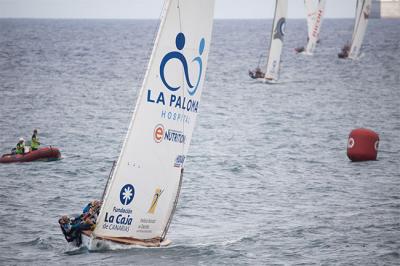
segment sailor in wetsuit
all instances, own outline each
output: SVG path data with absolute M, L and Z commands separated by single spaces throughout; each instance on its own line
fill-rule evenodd
M 76 241 L 76 246 L 80 246 L 82 242 L 81 236 L 80 223 L 79 219 L 72 219 L 65 215 L 60 218 L 58 222 L 59 222 L 61 229 L 64 235 L 67 242 L 71 242 Z
M 101 202 L 97 200 L 88 204 L 84 209 L 82 214 L 74 218 L 70 218 L 66 215 L 62 216 L 59 220 L 59 224 L 67 242 L 71 242 L 76 241 L 76 246 L 80 246 L 82 242 L 81 235 L 82 231 L 87 230 L 94 230 L 96 223 L 97 218 L 100 210 Z

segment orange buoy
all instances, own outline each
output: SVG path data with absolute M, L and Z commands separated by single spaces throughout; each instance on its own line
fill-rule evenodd
M 371 130 L 363 128 L 359 128 L 351 131 L 348 140 L 347 150 L 347 154 L 348 158 L 352 161 L 361 161 L 376 160 L 377 156 L 378 149 L 379 143 L 379 138 L 378 134 Z

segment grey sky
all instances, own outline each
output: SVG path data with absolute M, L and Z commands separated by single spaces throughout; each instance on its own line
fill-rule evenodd
M 163 0 L 0 0 L 0 18 L 11 18 L 9 17 L 24 18 L 135 18 L 139 19 L 146 18 L 158 18 L 163 4 Z M 216 18 L 271 18 L 274 11 L 275 0 L 216 0 L 215 15 Z M 326 13 L 326 17 L 336 18 L 343 17 L 354 17 L 355 0 L 327 0 Z M 289 0 L 289 18 L 305 18 L 305 13 L 303 0 Z

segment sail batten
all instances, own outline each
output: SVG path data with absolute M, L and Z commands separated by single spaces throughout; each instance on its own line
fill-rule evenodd
M 124 238 L 144 240 L 164 237 L 177 201 L 181 179 L 181 173 L 191 139 L 199 107 L 210 44 L 213 19 L 214 0 L 168 0 L 164 6 L 159 29 L 142 86 L 139 93 L 134 113 L 117 163 L 107 189 L 94 233 L 95 236 L 105 238 Z

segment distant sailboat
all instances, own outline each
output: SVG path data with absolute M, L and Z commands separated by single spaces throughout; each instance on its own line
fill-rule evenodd
M 348 58 L 355 59 L 359 58 L 361 46 L 364 38 L 367 27 L 369 16 L 371 10 L 372 0 L 357 0 L 356 7 L 355 21 L 354 26 L 351 43 L 344 45 L 341 52 L 338 55 L 339 58 Z
M 167 0 L 164 5 L 161 22 L 147 70 L 127 135 L 119 157 L 105 190 L 104 198 L 94 231 L 83 231 L 81 242 L 91 250 L 130 245 L 152 247 L 164 246 L 170 243 L 166 236 L 178 199 L 182 181 L 184 163 L 191 140 L 200 102 L 211 39 L 213 20 L 214 0 Z
M 274 16 L 270 41 L 270 46 L 268 58 L 267 62 L 262 68 L 258 67 L 254 70 L 249 72 L 249 76 L 254 79 L 262 80 L 262 81 L 270 83 L 274 83 L 278 81 L 279 77 L 281 57 L 283 46 L 287 13 L 288 5 L 288 0 L 276 0 L 276 6 Z
M 315 0 L 304 0 L 304 2 L 307 14 L 307 24 L 308 32 L 307 43 L 306 47 L 295 48 L 295 52 L 302 53 L 309 55 L 313 54 L 316 47 L 317 43 L 319 43 L 319 36 L 325 11 L 326 0 L 318 0 L 316 4 Z

